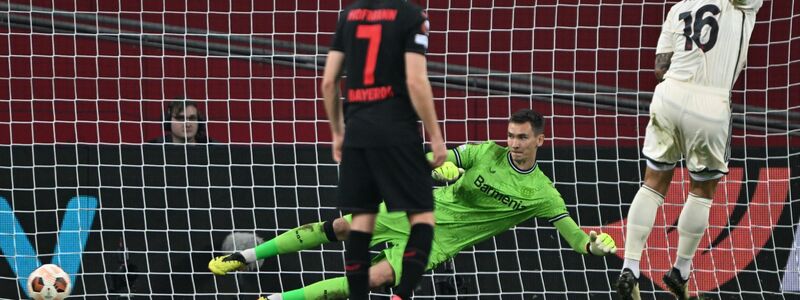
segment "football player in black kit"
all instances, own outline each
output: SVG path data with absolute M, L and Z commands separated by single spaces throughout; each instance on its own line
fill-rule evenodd
M 341 164 L 338 195 L 340 209 L 353 215 L 349 237 L 345 249 L 345 267 L 351 300 L 369 299 L 369 273 L 370 265 L 369 246 L 379 205 L 384 198 L 389 211 L 407 211 L 411 226 L 403 257 L 402 274 L 392 299 L 409 299 L 424 272 L 432 242 L 434 222 L 430 170 L 441 165 L 446 157 L 446 149 L 438 123 L 427 73 L 425 55 L 428 43 L 428 16 L 416 5 L 400 0 L 361 0 L 344 9 L 339 18 L 331 49 L 328 54 L 322 85 L 326 112 L 330 122 L 333 142 L 332 151 L 333 159 Z M 421 120 L 430 140 L 433 154 L 433 161 L 426 160 L 417 121 Z M 346 71 L 347 75 L 344 104 L 340 104 L 339 88 L 342 71 Z

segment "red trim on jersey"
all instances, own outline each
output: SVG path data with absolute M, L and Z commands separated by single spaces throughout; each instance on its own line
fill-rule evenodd
M 362 267 L 362 263 L 353 263 L 351 264 L 345 265 L 345 271 L 354 271 L 358 270 Z
M 363 9 L 354 9 L 349 12 L 347 17 L 347 21 L 367 21 L 371 22 L 386 21 L 395 21 L 397 14 L 397 9 L 379 9 L 375 10 Z

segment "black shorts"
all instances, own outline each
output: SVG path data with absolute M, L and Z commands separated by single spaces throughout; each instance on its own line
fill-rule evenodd
M 433 210 L 433 193 L 432 188 L 431 169 L 421 145 L 416 143 L 395 146 L 362 148 L 358 147 L 344 147 L 340 167 L 338 194 L 339 208 L 347 213 L 370 212 L 377 212 L 380 202 L 385 201 L 388 211 L 399 211 L 424 212 Z

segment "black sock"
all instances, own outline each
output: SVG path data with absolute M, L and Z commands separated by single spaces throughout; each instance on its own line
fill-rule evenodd
M 413 293 L 421 279 L 427 265 L 431 248 L 433 235 L 433 228 L 430 224 L 419 223 L 412 226 L 403 257 L 403 264 L 402 276 L 399 284 L 394 293 L 404 299 L 409 299 Z
M 337 237 L 334 229 L 333 224 L 334 221 L 327 221 L 323 223 L 323 230 L 326 235 L 326 236 L 330 242 L 334 242 L 339 241 Z
M 345 269 L 349 287 L 350 299 L 357 300 L 369 300 L 369 270 L 370 264 L 369 245 L 373 234 L 359 231 L 351 231 L 346 245 L 345 260 Z

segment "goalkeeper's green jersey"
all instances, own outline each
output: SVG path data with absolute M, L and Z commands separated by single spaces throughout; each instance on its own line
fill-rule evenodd
M 521 170 L 513 164 L 508 149 L 490 141 L 479 144 L 465 144 L 449 151 L 447 160 L 466 170 L 459 180 L 446 187 L 436 189 L 434 193 L 436 226 L 435 240 L 439 246 L 454 254 L 464 248 L 500 233 L 532 217 L 547 219 L 552 223 L 569 216 L 562 198 L 549 178 L 535 165 L 530 170 Z

